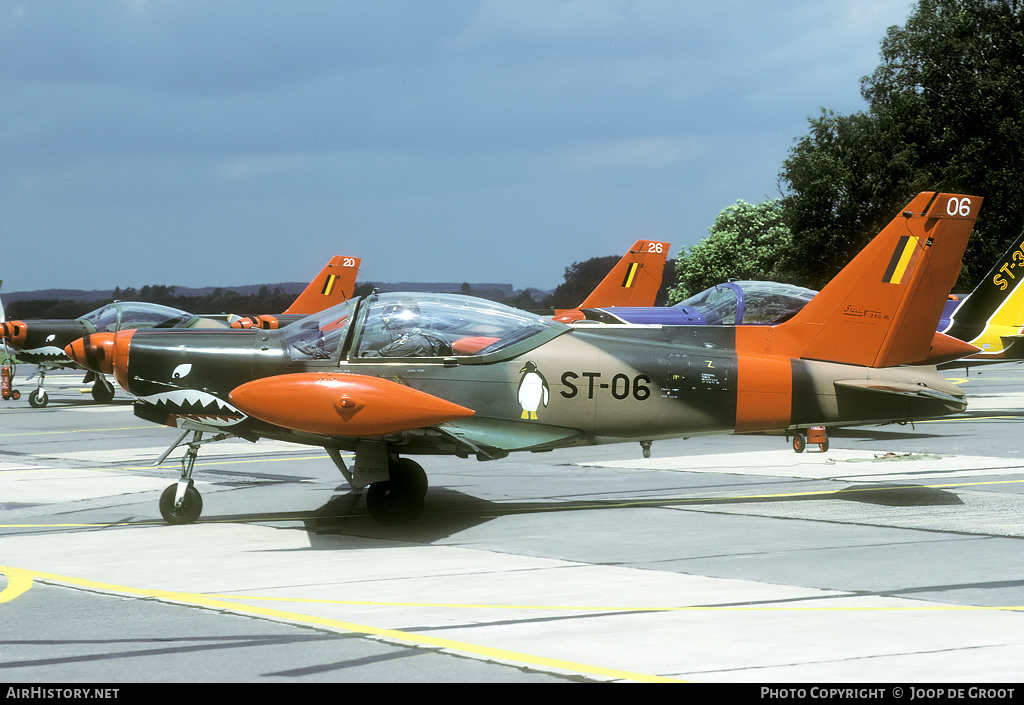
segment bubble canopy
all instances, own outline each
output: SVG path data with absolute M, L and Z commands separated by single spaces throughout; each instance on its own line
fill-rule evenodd
M 730 325 L 771 324 L 783 322 L 801 309 L 818 293 L 814 290 L 774 281 L 729 281 L 710 287 L 672 306 L 666 307 L 615 307 L 585 310 L 586 319 L 606 323 L 658 324 L 663 325 Z
M 86 314 L 78 319 L 97 332 L 115 332 L 128 329 L 151 328 L 167 328 L 186 327 L 196 316 L 182 310 L 158 304 L 142 302 L 114 302 Z
M 404 293 L 377 294 L 351 300 L 307 317 L 284 328 L 283 332 L 289 356 L 295 360 L 324 359 L 370 360 L 381 362 L 383 358 L 429 357 L 479 359 L 510 354 L 539 345 L 570 329 L 565 325 L 537 315 L 494 302 L 469 296 L 450 294 Z
M 676 307 L 693 309 L 701 313 L 708 325 L 723 324 L 727 325 L 773 323 L 787 318 L 804 307 L 818 292 L 794 285 L 765 281 L 731 281 L 711 287 L 679 303 Z

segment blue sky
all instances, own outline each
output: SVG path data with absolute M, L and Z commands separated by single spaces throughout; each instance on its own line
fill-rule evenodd
M 94 289 L 147 285 L 211 286 L 309 280 L 334 253 L 362 257 L 361 280 L 501 282 L 544 289 L 560 284 L 567 264 L 623 251 L 639 237 L 670 241 L 673 254 L 704 237 L 718 212 L 736 202 L 777 197 L 779 165 L 822 106 L 843 114 L 864 109 L 859 80 L 879 64 L 879 44 L 889 26 L 904 23 L 915 3 L 877 0 L 790 1 L 698 0 L 0 0 L 0 277 L 5 292 L 59 287 Z

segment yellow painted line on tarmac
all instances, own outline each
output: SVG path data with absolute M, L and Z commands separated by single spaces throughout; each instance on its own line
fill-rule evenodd
M 473 644 L 393 629 L 383 628 L 244 604 L 208 595 L 128 587 L 4 566 L 0 566 L 0 572 L 8 577 L 8 585 L 0 595 L 0 602 L 8 602 L 29 589 L 33 581 L 54 582 L 102 592 L 135 595 L 171 602 L 253 615 L 294 623 L 380 637 L 388 640 L 453 651 L 500 662 L 510 662 L 620 680 L 644 682 L 683 682 L 676 679 L 602 667 Z
M 329 456 L 325 455 L 297 457 L 291 457 L 287 455 L 288 451 L 269 451 L 285 453 L 284 457 L 256 457 L 233 460 L 213 460 L 195 463 L 195 467 L 272 462 L 318 460 L 329 460 Z M 126 470 L 152 470 L 163 466 L 147 465 L 149 466 L 126 466 L 115 469 Z M 163 465 L 170 465 L 181 462 L 182 458 L 178 457 L 169 457 Z M 348 459 L 354 458 L 354 455 L 343 455 L 342 457 Z
M 162 465 L 95 467 L 62 467 L 18 468 L 15 472 L 36 473 L 59 472 L 100 472 L 123 471 L 151 471 L 158 468 L 170 467 L 181 462 L 182 458 L 178 457 L 168 457 Z M 327 455 L 292 457 L 288 455 L 288 451 L 268 451 L 268 453 L 283 453 L 274 457 L 250 457 L 234 460 L 220 460 L 214 459 L 195 463 L 195 467 L 271 462 L 320 460 L 329 459 Z M 64 458 L 57 458 L 43 455 L 39 455 L 32 458 L 54 461 L 67 460 Z M 342 459 L 353 459 L 355 454 L 343 454 Z
M 22 432 L 10 433 L 0 433 L 1 438 L 27 436 L 52 435 L 99 432 L 153 429 L 152 424 L 147 426 L 94 428 L 90 429 L 67 429 L 47 431 Z
M 0 604 L 9 602 L 16 598 L 31 588 L 33 583 L 32 575 L 26 571 L 0 566 L 0 574 L 7 576 L 7 585 L 0 593 Z

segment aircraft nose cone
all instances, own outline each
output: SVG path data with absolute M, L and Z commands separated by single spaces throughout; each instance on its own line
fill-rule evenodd
M 113 374 L 116 337 L 116 333 L 95 333 L 79 339 L 66 346 L 64 350 L 68 357 L 84 368 L 106 374 Z
M 26 339 L 27 333 L 27 327 L 24 322 L 15 320 L 0 323 L 0 338 L 8 340 L 16 347 L 20 348 Z

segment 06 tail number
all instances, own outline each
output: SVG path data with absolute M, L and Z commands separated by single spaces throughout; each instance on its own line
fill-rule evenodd
M 970 215 L 971 209 L 971 199 L 967 197 L 960 199 L 953 197 L 948 200 L 947 205 L 947 215 L 954 216 L 966 217 Z

